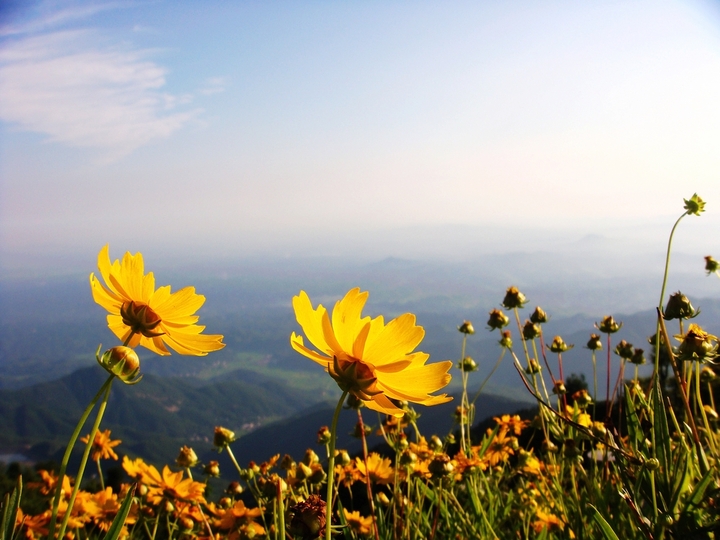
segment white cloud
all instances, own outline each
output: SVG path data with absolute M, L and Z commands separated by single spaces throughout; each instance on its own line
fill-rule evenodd
M 203 87 L 199 91 L 199 93 L 205 95 L 210 95 L 225 92 L 225 77 L 212 77 L 207 79 L 204 83 Z
M 182 127 L 197 111 L 168 112 L 188 103 L 192 96 L 176 96 L 160 91 L 165 85 L 166 70 L 149 59 L 147 51 L 116 48 L 103 43 L 99 34 L 91 30 L 68 30 L 5 39 L 0 50 L 0 119 L 26 130 L 46 134 L 50 140 L 74 146 L 104 149 L 116 156 L 123 155 L 153 140 L 165 138 Z

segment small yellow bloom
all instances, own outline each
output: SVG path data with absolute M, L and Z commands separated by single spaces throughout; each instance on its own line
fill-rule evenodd
M 96 461 L 99 459 L 111 459 L 118 460 L 118 457 L 113 448 L 117 446 L 121 443 L 121 440 L 111 440 L 110 438 L 111 430 L 108 429 L 103 431 L 97 431 L 92 444 L 91 455 L 91 460 Z M 79 440 L 87 444 L 89 440 L 89 434 Z
M 372 517 L 362 517 L 358 511 L 350 512 L 347 509 L 343 508 L 346 521 L 349 529 L 359 535 L 364 536 L 368 536 L 372 531 L 373 520 Z
M 293 333 L 290 339 L 292 347 L 298 352 L 323 366 L 344 391 L 348 391 L 361 400 L 368 408 L 387 414 L 402 416 L 405 412 L 390 400 L 413 402 L 428 405 L 444 403 L 452 399 L 445 394 L 430 395 L 448 384 L 451 378 L 448 372 L 452 365 L 451 360 L 427 365 L 428 353 L 412 352 L 424 336 L 423 328 L 415 324 L 416 319 L 414 315 L 407 313 L 385 324 L 382 315 L 373 319 L 360 316 L 369 294 L 355 287 L 334 305 L 332 320 L 324 306 L 313 307 L 307 294 L 303 291 L 292 299 L 296 318 L 308 340 L 316 347 L 317 351 L 306 347 L 302 336 Z
M 90 282 L 94 300 L 110 313 L 107 318 L 109 328 L 118 338 L 132 348 L 141 345 L 160 355 L 170 355 L 166 345 L 180 354 L 201 356 L 224 347 L 222 335 L 205 335 L 201 333 L 205 327 L 195 324 L 199 318 L 195 313 L 204 303 L 205 297 L 195 293 L 194 287 L 187 287 L 173 294 L 169 285 L 156 289 L 153 272 L 145 274 L 142 254 L 125 254 L 121 263 L 118 259 L 111 263 L 107 244 L 101 250 L 98 256 L 98 268 L 105 285 L 91 273 Z
M 388 484 L 392 479 L 394 474 L 390 459 L 381 457 L 378 453 L 373 452 L 368 455 L 367 464 L 360 457 L 356 458 L 356 466 L 361 475 L 361 480 L 367 483 L 368 477 L 372 483 L 379 484 Z

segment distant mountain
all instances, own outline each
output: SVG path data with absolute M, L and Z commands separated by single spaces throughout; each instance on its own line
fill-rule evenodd
M 122 439 L 124 452 L 138 453 L 152 461 L 166 461 L 174 459 L 180 446 L 197 442 L 209 445 L 215 425 L 222 425 L 240 434 L 295 413 L 324 397 L 292 389 L 274 380 L 254 374 L 251 382 L 240 376 L 202 385 L 179 378 L 161 378 L 147 374 L 137 386 L 127 386 L 115 381 L 102 426 L 113 430 L 112 437 Z M 16 390 L 0 390 L 0 451 L 15 450 L 36 459 L 47 459 L 64 447 L 81 413 L 105 380 L 105 372 L 98 367 L 79 370 L 58 380 Z M 89 432 L 91 422 L 84 432 Z

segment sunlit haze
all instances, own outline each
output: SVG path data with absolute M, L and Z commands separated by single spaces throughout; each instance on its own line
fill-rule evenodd
M 494 251 L 565 249 L 596 237 L 625 242 L 622 246 L 662 245 L 686 198 L 697 192 L 708 202 L 706 215 L 688 221 L 681 240 L 686 249 L 719 253 L 720 195 L 720 3 L 654 0 L 627 2 L 379 2 L 143 2 L 8 2 L 0 13 L 0 241 L 3 266 L 28 267 L 56 254 L 79 254 L 92 264 L 99 248 L 109 242 L 116 257 L 126 250 L 199 258 L 273 254 L 283 256 L 468 257 Z

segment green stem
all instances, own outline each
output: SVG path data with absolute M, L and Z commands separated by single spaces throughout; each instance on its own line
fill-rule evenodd
M 346 389 L 339 400 L 334 413 L 331 427 L 330 452 L 328 460 L 327 497 L 326 495 L 326 540 L 331 540 L 332 508 L 332 503 L 334 487 L 334 467 L 337 424 L 340 412 L 343 404 L 348 394 Z
M 63 538 L 74 504 L 78 492 L 81 484 L 84 472 L 95 437 L 106 408 L 110 393 L 112 382 L 115 376 L 111 376 L 108 383 L 106 383 L 102 400 L 99 406 L 98 412 L 84 451 L 71 496 L 68 502 L 68 506 L 58 533 L 58 538 Z
M 100 461 L 100 460 L 99 456 L 96 462 L 102 491 L 105 491 L 105 486 L 103 474 Z
M 241 478 L 242 478 L 243 475 L 242 470 L 237 461 L 229 445 L 229 444 L 224 447 L 227 449 L 228 454 L 237 470 Z
M 499 366 L 504 356 L 506 350 L 504 347 L 501 349 L 501 353 L 493 368 L 483 381 L 479 388 L 479 389 L 473 398 L 471 402 L 473 405 L 480 395 L 486 384 Z
M 95 405 L 101 396 L 109 386 L 114 378 L 114 374 L 110 376 L 99 390 L 83 413 L 71 437 L 62 460 L 58 475 L 58 479 L 53 502 L 51 518 L 48 530 L 48 538 L 54 538 L 55 529 L 59 504 L 62 494 L 62 487 L 69 459 L 82 429 Z

